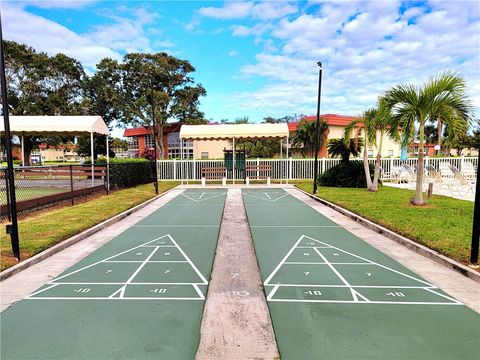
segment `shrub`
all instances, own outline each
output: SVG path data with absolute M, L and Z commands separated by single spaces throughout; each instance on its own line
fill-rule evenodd
M 154 178 L 154 164 L 147 160 L 138 158 L 140 159 L 110 159 L 110 189 L 117 189 L 126 188 L 142 184 L 153 182 Z
M 364 165 L 362 161 L 350 161 L 347 163 L 341 163 L 329 169 L 318 177 L 318 182 L 320 186 L 334 187 L 367 188 L 364 169 Z M 372 178 L 374 171 L 374 166 L 370 164 L 369 168 Z

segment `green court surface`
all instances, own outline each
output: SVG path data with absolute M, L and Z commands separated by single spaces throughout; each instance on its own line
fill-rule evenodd
M 226 190 L 187 190 L 27 297 L 1 313 L 1 359 L 193 359 L 199 343 L 201 319 L 226 196 Z
M 304 203 L 280 189 L 243 189 L 243 197 L 275 333 L 282 359 L 480 359 L 480 316 L 444 292 L 336 224 Z

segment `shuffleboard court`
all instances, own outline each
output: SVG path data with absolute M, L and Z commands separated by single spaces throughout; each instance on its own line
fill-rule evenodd
M 363 241 L 298 199 L 280 189 L 249 189 L 242 192 L 269 308 L 280 353 L 282 359 L 479 359 L 480 316 L 438 288 Z
M 166 204 L 24 299 L 1 313 L 1 358 L 7 359 L 193 359 L 197 350 L 200 334 L 200 324 L 226 196 L 226 190 L 186 190 Z

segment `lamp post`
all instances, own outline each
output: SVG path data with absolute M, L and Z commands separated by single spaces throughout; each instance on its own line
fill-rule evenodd
M 319 139 L 320 133 L 319 135 L 320 123 L 320 104 L 321 96 L 322 74 L 322 63 L 318 61 L 317 65 L 319 66 L 319 76 L 318 89 L 317 112 L 316 122 L 315 137 L 315 141 L 314 148 L 315 146 L 314 165 L 314 175 L 313 194 L 315 194 L 317 189 L 318 166 Z
M 0 17 L 0 77 L 1 87 L 2 109 L 4 121 L 4 136 L 7 161 L 6 187 L 8 192 L 9 204 L 12 223 L 6 226 L 7 232 L 11 237 L 12 250 L 14 257 L 18 260 L 20 260 L 20 253 L 18 229 L 15 187 L 14 173 L 13 166 L 13 160 L 11 142 L 11 138 L 7 92 L 4 55 L 3 38 L 1 21 Z

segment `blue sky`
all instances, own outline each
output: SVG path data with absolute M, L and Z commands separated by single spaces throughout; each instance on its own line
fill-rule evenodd
M 391 85 L 401 82 L 410 82 L 418 85 L 437 72 L 451 69 L 460 73 L 467 79 L 468 90 L 478 117 L 480 106 L 480 4 L 476 1 L 441 1 L 425 2 L 379 1 L 217 1 L 80 1 L 55 0 L 21 1 L 3 0 L 1 6 L 4 38 L 24 43 L 51 54 L 62 52 L 80 60 L 88 72 L 93 72 L 96 64 L 103 56 L 119 59 L 127 52 L 152 52 L 163 51 L 190 61 L 196 69 L 193 77 L 206 88 L 207 94 L 200 105 L 207 118 L 217 121 L 248 116 L 251 121 L 261 121 L 263 117 L 315 113 L 318 72 L 317 61 L 323 61 L 322 113 L 355 115 L 374 105 L 378 96 Z

